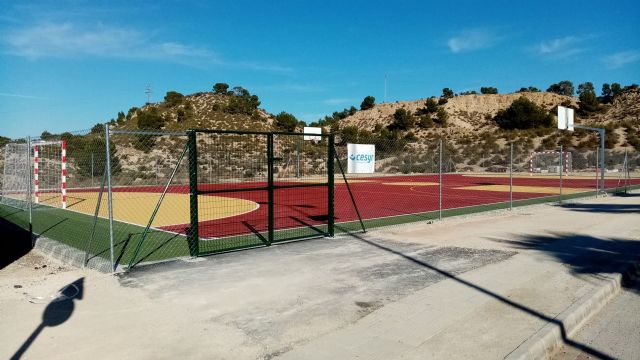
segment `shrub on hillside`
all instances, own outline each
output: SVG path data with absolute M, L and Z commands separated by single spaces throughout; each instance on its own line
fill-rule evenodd
M 429 115 L 424 115 L 420 117 L 418 124 L 419 127 L 423 129 L 427 129 L 433 127 L 434 123 L 432 119 Z
M 526 129 L 542 127 L 550 127 L 553 122 L 552 116 L 543 108 L 537 105 L 525 97 L 521 97 L 515 100 L 507 109 L 498 111 L 498 112 L 493 119 L 500 128 L 508 130 L 519 129 Z
M 600 105 L 597 97 L 595 91 L 593 84 L 590 82 L 586 82 L 579 85 L 578 90 L 579 97 L 580 111 L 584 113 L 592 112 L 596 112 L 600 109 Z
M 164 99 L 165 103 L 169 106 L 175 106 L 181 104 L 184 99 L 184 95 L 178 92 L 172 91 L 168 91 L 165 96 Z
M 276 115 L 275 120 L 275 124 L 280 128 L 288 132 L 293 132 L 298 124 L 299 122 L 295 116 L 284 111 Z
M 531 86 L 527 87 L 522 87 L 516 92 L 540 92 L 540 90 L 538 88 Z
M 228 84 L 224 83 L 217 83 L 213 85 L 213 90 L 215 94 L 223 95 L 227 94 L 227 93 L 229 86 Z
M 367 110 L 373 108 L 375 104 L 375 98 L 372 96 L 366 96 L 363 100 L 360 106 L 361 110 Z
M 134 114 L 138 111 L 138 108 L 136 107 L 131 107 L 128 111 L 126 117 L 127 120 L 130 120 Z
M 339 121 L 347 117 L 355 114 L 358 110 L 353 106 L 349 107 L 351 108 L 346 108 L 339 112 L 333 112 L 331 116 L 326 116 L 318 121 L 315 125 L 322 126 L 332 126 L 338 124 Z M 314 126 L 312 122 L 312 126 Z
M 396 110 L 393 116 L 395 120 L 388 126 L 389 130 L 408 130 L 413 128 L 415 121 L 414 117 L 411 112 L 405 109 L 401 108 Z
M 252 115 L 258 108 L 261 103 L 257 95 L 251 95 L 249 91 L 239 86 L 233 88 L 232 95 L 225 110 L 225 112 L 233 114 L 241 114 Z
M 143 111 L 139 111 L 137 114 L 137 125 L 139 129 L 146 130 L 157 130 L 161 129 L 164 125 L 164 119 L 154 107 L 149 110 Z
M 546 92 L 552 92 L 561 95 L 569 96 L 573 96 L 574 90 L 573 84 L 570 80 L 566 80 L 550 85 Z
M 498 94 L 498 89 L 494 87 L 481 87 L 480 90 L 481 94 Z
M 418 116 L 427 114 L 431 114 L 435 113 L 438 109 L 438 105 L 437 101 L 433 98 L 428 98 L 425 103 L 425 107 L 417 109 L 416 114 Z
M 161 129 L 165 123 L 165 119 L 161 116 L 155 107 L 145 111 L 137 111 L 137 125 L 139 129 L 152 131 Z M 148 135 L 138 135 L 133 145 L 138 150 L 146 152 L 150 151 L 155 143 L 155 137 Z
M 449 114 L 442 108 L 439 108 L 433 121 L 442 127 L 446 127 L 448 123 Z

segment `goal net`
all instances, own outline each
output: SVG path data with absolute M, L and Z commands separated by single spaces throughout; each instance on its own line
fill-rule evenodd
M 562 154 L 558 151 L 543 151 L 539 152 L 531 152 L 529 158 L 529 169 L 530 175 L 539 174 L 559 174 L 561 170 L 566 174 L 570 173 L 572 170 L 572 156 L 571 152 L 562 152 Z
M 13 143 L 5 145 L 5 154 L 3 170 L 2 195 L 0 203 L 22 209 L 26 209 L 30 201 L 34 203 L 55 207 L 66 208 L 66 141 L 34 141 L 29 144 L 25 143 Z
M 2 195 L 0 199 L 0 203 L 22 209 L 26 209 L 29 201 L 29 180 L 31 167 L 29 161 L 30 155 L 27 143 L 10 143 L 5 145 L 4 154 L 3 179 L 2 184 Z

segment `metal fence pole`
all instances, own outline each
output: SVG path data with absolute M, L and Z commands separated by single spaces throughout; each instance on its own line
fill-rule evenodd
M 112 188 L 111 177 L 110 144 L 110 140 L 109 127 L 108 123 L 105 123 L 105 142 L 106 146 L 105 148 L 107 175 L 108 202 L 109 233 L 110 249 L 110 259 L 112 267 L 112 272 L 115 272 L 116 266 L 114 259 L 114 247 L 113 224 L 113 207 Z
M 595 176 L 596 194 L 596 198 L 598 197 L 599 191 L 599 180 L 598 175 L 599 153 L 599 149 L 596 149 L 595 154 L 596 154 L 595 163 Z
M 33 247 L 33 234 L 32 203 L 32 185 L 33 181 L 32 176 L 32 169 L 33 163 L 31 157 L 31 138 L 29 135 L 27 138 L 27 163 L 28 161 L 27 170 L 28 174 L 27 195 L 28 216 L 29 218 L 29 231 Z M 7 181 L 4 178 L 3 181 Z
M 335 223 L 334 200 L 334 159 L 335 155 L 334 142 L 334 135 L 332 132 L 328 137 L 327 171 L 328 179 L 328 230 L 329 236 L 333 237 L 335 234 Z
M 301 145 L 299 137 L 298 140 L 296 144 L 296 178 L 300 178 L 300 159 Z
M 94 187 L 94 155 L 92 151 L 91 156 L 91 187 Z
M 196 132 L 192 130 L 187 131 L 188 139 L 188 152 L 189 186 L 190 208 L 190 226 L 187 235 L 187 239 L 189 246 L 190 256 L 195 257 L 199 255 L 199 232 L 198 197 L 199 192 L 198 187 L 198 178 L 197 172 L 198 168 L 197 163 L 197 145 Z
M 628 185 L 630 177 L 629 175 L 629 171 L 628 152 L 626 148 L 625 150 L 625 155 L 623 169 L 624 174 L 624 178 L 625 194 L 629 193 L 628 192 Z
M 512 210 L 513 206 L 513 154 L 513 143 L 511 143 L 510 145 L 509 176 L 509 209 Z
M 600 149 L 601 147 L 601 156 L 600 160 L 601 166 L 600 173 L 601 171 L 601 190 L 605 195 L 606 193 L 605 180 L 605 130 L 603 129 L 599 129 L 601 140 Z
M 440 139 L 439 142 L 439 174 L 439 220 L 443 219 L 442 218 L 442 193 L 443 183 L 442 168 L 443 154 L 443 150 L 442 139 Z
M 267 135 L 267 152 L 268 172 L 267 177 L 268 199 L 268 244 L 270 245 L 274 240 L 274 173 L 273 138 L 274 136 L 272 132 Z
M 563 177 L 563 172 L 564 168 L 563 159 L 563 147 L 564 146 L 560 145 L 560 155 L 559 164 L 560 162 L 559 169 L 559 173 L 560 171 L 559 178 L 559 203 L 562 203 L 562 197 Z

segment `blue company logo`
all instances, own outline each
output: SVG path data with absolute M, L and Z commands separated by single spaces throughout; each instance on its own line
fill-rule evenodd
M 370 154 L 354 154 L 350 155 L 350 160 L 357 162 L 362 162 L 369 163 L 373 161 L 374 161 L 374 155 Z

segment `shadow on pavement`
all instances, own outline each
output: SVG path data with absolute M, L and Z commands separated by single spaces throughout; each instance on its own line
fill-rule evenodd
M 545 321 L 554 324 L 559 328 L 563 340 L 566 345 L 579 349 L 585 353 L 599 359 L 613 359 L 612 357 L 596 349 L 592 348 L 585 344 L 580 343 L 569 338 L 563 323 L 552 315 L 547 315 L 538 311 L 493 292 L 489 289 L 484 288 L 469 281 L 462 279 L 451 273 L 443 270 L 431 264 L 391 248 L 387 245 L 383 245 L 372 240 L 365 238 L 359 234 L 352 233 L 350 236 L 363 242 L 379 249 L 396 255 L 410 262 L 418 265 L 444 276 L 448 279 L 468 287 L 527 314 Z
M 0 249 L 0 270 L 4 268 L 15 261 L 28 253 L 32 248 L 32 241 L 30 232 L 12 223 L 0 218 L 0 234 L 2 234 L 2 245 Z
M 640 204 L 597 204 L 572 203 L 560 205 L 560 207 L 570 210 L 582 212 L 616 213 L 620 214 L 627 213 L 640 213 Z
M 602 274 L 626 274 L 626 270 L 631 266 L 640 262 L 640 241 L 628 239 L 600 238 L 586 235 L 559 233 L 551 232 L 545 235 L 516 235 L 517 240 L 491 239 L 498 242 L 508 244 L 516 249 L 541 251 L 550 255 L 570 267 L 571 271 L 576 274 L 591 274 L 595 276 Z
M 22 357 L 45 327 L 54 327 L 60 325 L 68 320 L 71 316 L 75 307 L 74 300 L 82 300 L 84 293 L 84 278 L 79 278 L 73 282 L 62 287 L 59 291 L 58 295 L 50 300 L 43 313 L 42 317 L 42 321 L 11 358 L 11 360 L 21 359 Z

